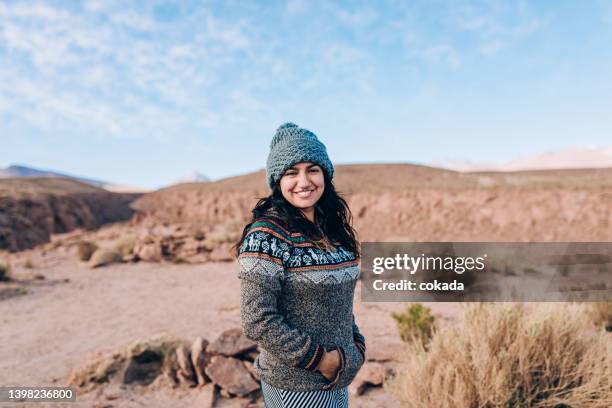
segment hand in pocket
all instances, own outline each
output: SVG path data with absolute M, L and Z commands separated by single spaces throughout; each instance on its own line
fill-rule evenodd
M 318 368 L 319 371 L 327 380 L 331 381 L 334 379 L 341 364 L 340 357 L 338 350 L 335 349 L 330 351 L 326 351 L 322 359 Z

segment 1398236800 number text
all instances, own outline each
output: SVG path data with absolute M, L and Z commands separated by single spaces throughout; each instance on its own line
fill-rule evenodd
M 76 391 L 74 387 L 34 387 L 18 386 L 6 387 L 0 387 L 0 402 L 23 402 L 28 401 L 33 402 L 37 401 L 44 402 L 67 402 L 76 401 Z

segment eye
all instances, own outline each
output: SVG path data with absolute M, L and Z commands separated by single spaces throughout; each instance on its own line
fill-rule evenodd
M 294 170 L 287 170 L 284 175 L 287 176 L 294 176 L 298 173 Z
M 311 173 L 319 173 L 320 169 L 317 167 L 313 168 L 312 168 L 308 171 Z

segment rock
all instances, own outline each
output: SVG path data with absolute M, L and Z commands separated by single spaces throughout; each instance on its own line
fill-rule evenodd
M 127 385 L 149 386 L 154 384 L 174 386 L 176 379 L 175 374 L 179 369 L 175 350 L 184 342 L 173 337 L 159 336 L 148 340 L 135 342 L 119 350 L 106 354 L 97 354 L 82 366 L 73 370 L 68 380 L 68 384 L 78 387 L 82 390 L 89 391 L 99 386 L 117 382 Z
M 207 347 L 207 352 L 211 354 L 217 354 L 230 357 L 249 352 L 253 350 L 257 347 L 257 344 L 243 335 L 242 330 L 238 328 L 234 328 L 225 331 L 212 343 Z
M 242 356 L 245 360 L 253 362 L 258 355 L 259 355 L 259 351 L 257 350 L 253 350 L 247 353 L 243 353 Z
M 382 385 L 385 377 L 386 369 L 382 364 L 374 362 L 366 362 L 361 368 L 356 377 L 358 379 L 370 384 L 377 386 Z
M 200 241 L 192 239 L 187 239 L 181 249 L 181 255 L 186 257 L 190 257 L 199 254 L 211 252 L 206 246 L 206 245 Z
M 363 394 L 367 388 L 368 387 L 368 383 L 360 379 L 356 378 L 355 378 L 351 384 L 349 386 L 349 392 L 351 396 L 359 396 Z
M 231 253 L 231 244 L 221 244 L 214 247 L 210 254 L 210 260 L 214 262 L 230 262 L 234 259 Z
M 177 361 L 180 369 L 176 372 L 180 382 L 188 385 L 193 386 L 197 384 L 196 375 L 192 363 L 191 358 L 190 351 L 185 345 L 179 346 L 176 350 Z
M 116 400 L 120 399 L 122 394 L 122 390 L 118 384 L 113 384 L 104 388 L 103 394 L 104 398 L 109 401 Z
M 210 362 L 210 355 L 206 351 L 209 342 L 201 337 L 198 337 L 194 342 L 191 347 L 191 359 L 197 379 L 198 384 L 202 385 L 207 383 L 205 375 L 205 369 L 206 365 Z
M 122 258 L 121 254 L 117 251 L 105 249 L 98 249 L 92 254 L 89 266 L 93 268 L 104 266 L 114 263 L 118 263 L 122 262 Z
M 216 406 L 216 402 L 218 393 L 218 387 L 211 383 L 207 384 L 198 389 L 198 396 L 195 400 L 193 407 L 196 408 L 212 408 Z
M 259 381 L 260 379 L 259 375 L 256 373 L 255 369 L 254 364 L 248 361 L 243 361 L 244 364 L 247 369 L 253 377 L 255 379 Z
M 157 243 L 146 244 L 141 246 L 137 246 L 134 250 L 139 259 L 146 262 L 160 262 L 162 259 L 162 253 L 161 246 Z
M 205 373 L 211 378 L 213 382 L 221 387 L 225 391 L 238 396 L 245 396 L 260 388 L 259 384 L 254 380 L 242 361 L 233 358 L 221 356 L 214 356 L 206 368 Z
M 139 255 L 131 253 L 133 254 L 124 255 L 123 258 L 123 262 L 126 263 L 134 263 L 139 261 L 140 260 Z

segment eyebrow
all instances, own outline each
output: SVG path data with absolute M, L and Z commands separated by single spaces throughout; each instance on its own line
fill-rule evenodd
M 314 163 L 310 165 L 306 168 L 309 169 L 310 169 L 314 167 L 321 167 L 318 164 Z M 287 169 L 288 170 L 296 170 L 298 169 L 294 166 L 292 166 Z

